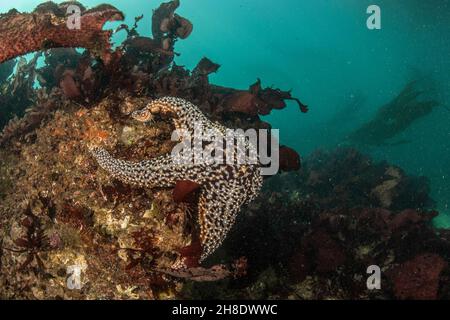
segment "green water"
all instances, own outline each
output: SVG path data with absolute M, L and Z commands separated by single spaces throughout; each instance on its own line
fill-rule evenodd
M 345 132 L 355 128 L 369 118 L 382 105 L 395 96 L 412 76 L 422 74 L 432 77 L 438 85 L 439 100 L 444 104 L 430 115 L 415 123 L 397 138 L 412 141 L 406 144 L 362 149 L 378 159 L 385 159 L 404 168 L 410 174 L 428 176 L 431 182 L 432 195 L 441 214 L 434 222 L 441 227 L 450 227 L 450 127 L 449 99 L 450 95 L 450 0 L 423 1 L 417 0 L 382 1 L 348 0 L 232 0 L 222 1 L 200 0 L 183 0 L 178 13 L 190 19 L 194 25 L 194 32 L 187 40 L 178 42 L 175 50 L 183 54 L 175 61 L 192 69 L 204 55 L 222 65 L 221 70 L 210 78 L 213 83 L 229 86 L 246 88 L 260 76 L 264 85 L 293 90 L 293 94 L 309 105 L 311 110 L 308 114 L 301 114 L 293 103 L 284 111 L 275 111 L 265 119 L 279 129 L 282 143 L 292 146 L 303 156 L 320 147 L 329 147 L 343 143 Z M 151 13 L 162 1 L 136 0 L 112 0 L 107 2 L 126 12 L 126 23 L 132 24 L 136 15 L 145 14 L 138 30 L 143 35 L 150 35 Z M 376 3 L 381 9 L 381 30 L 370 30 L 366 27 L 367 7 Z M 40 1 L 34 0 L 17 0 L 13 3 L 1 0 L 0 7 L 2 13 L 13 7 L 23 11 L 31 11 Z M 336 117 L 336 111 L 360 97 L 365 101 L 357 113 Z M 85 5 L 92 6 L 106 1 L 86 0 Z M 113 38 L 118 42 L 125 36 L 120 34 Z

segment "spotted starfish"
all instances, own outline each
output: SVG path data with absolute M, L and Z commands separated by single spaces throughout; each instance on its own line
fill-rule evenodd
M 142 187 L 173 187 L 180 181 L 191 181 L 201 186 L 198 207 L 198 220 L 200 227 L 200 241 L 202 248 L 200 263 L 220 246 L 233 225 L 242 205 L 249 203 L 258 195 L 262 185 L 262 179 L 259 164 L 237 164 L 233 165 L 216 163 L 210 164 L 178 164 L 170 154 L 138 162 L 131 162 L 113 158 L 105 149 L 95 147 L 90 149 L 100 166 L 112 176 L 125 183 Z M 211 130 L 225 138 L 226 127 L 211 121 L 203 114 L 197 106 L 180 98 L 165 97 L 151 102 L 143 109 L 133 113 L 133 118 L 142 122 L 150 121 L 155 113 L 171 115 L 176 129 L 182 129 L 192 132 L 195 124 L 202 126 L 204 130 Z M 251 144 L 246 144 L 246 148 L 254 148 Z

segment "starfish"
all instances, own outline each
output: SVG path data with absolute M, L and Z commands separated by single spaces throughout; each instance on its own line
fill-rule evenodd
M 174 187 L 179 181 L 190 181 L 200 185 L 200 192 L 198 204 L 198 222 L 200 226 L 200 243 L 202 247 L 200 263 L 216 250 L 223 242 L 234 223 L 242 205 L 247 204 L 256 198 L 260 191 L 263 181 L 260 171 L 259 163 L 254 164 L 196 163 L 180 163 L 175 161 L 171 155 L 165 155 L 138 162 L 132 162 L 113 158 L 107 151 L 99 147 L 92 147 L 91 152 L 96 159 L 99 165 L 111 175 L 125 183 L 142 187 Z M 131 117 L 142 122 L 152 121 L 154 114 L 171 115 L 176 129 L 183 129 L 192 133 L 195 125 L 201 125 L 204 130 L 211 130 L 225 139 L 226 127 L 211 121 L 193 104 L 180 98 L 164 97 L 151 102 L 143 109 L 133 113 Z M 256 147 L 246 142 L 245 147 L 247 151 Z

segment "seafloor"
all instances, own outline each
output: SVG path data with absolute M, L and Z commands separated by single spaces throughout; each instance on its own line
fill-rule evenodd
M 90 143 L 100 144 L 120 159 L 139 160 L 166 154 L 172 149 L 170 120 L 157 118 L 147 126 L 130 119 L 131 112 L 143 107 L 152 99 L 168 95 L 182 97 L 197 104 L 210 118 L 235 128 L 270 128 L 258 116 L 286 107 L 286 100 L 295 100 L 301 112 L 307 112 L 307 107 L 287 91 L 262 87 L 259 80 L 247 90 L 220 87 L 209 83 L 208 75 L 220 67 L 205 57 L 192 72 L 173 63 L 175 42 L 187 38 L 193 26 L 186 18 L 173 14 L 180 3 L 172 0 L 156 10 L 153 17 L 153 38 L 139 37 L 135 27 L 124 27 L 129 38 L 113 52 L 107 42 L 110 34 L 100 29 L 107 19 L 121 19 L 121 13 L 113 7 L 103 6 L 89 10 L 93 32 L 87 37 L 63 37 L 57 21 L 63 21 L 64 4 L 45 3 L 30 14 L 11 12 L 0 16 L 0 32 L 6 32 L 8 41 L 18 41 L 17 52 L 2 51 L 0 70 L 0 116 L 4 129 L 0 139 L 0 298 L 7 299 L 237 299 L 450 299 L 450 232 L 432 228 L 430 221 L 435 215 L 427 178 L 407 176 L 401 168 L 383 162 L 379 163 L 351 148 L 318 151 L 302 161 L 300 170 L 296 152 L 287 147 L 282 147 L 281 162 L 283 172 L 266 180 L 262 193 L 253 203 L 243 209 L 235 227 L 222 247 L 203 264 L 181 272 L 169 269 L 178 257 L 198 257 L 199 248 L 194 245 L 193 236 L 196 232 L 195 198 L 174 202 L 171 188 L 146 189 L 131 187 L 113 179 L 99 167 L 88 150 Z M 46 21 L 49 26 L 31 34 L 46 41 L 28 45 L 17 39 L 25 25 L 31 31 L 35 20 Z M 375 264 L 382 269 L 381 288 L 373 291 L 367 288 L 367 267 Z M 47 49 L 30 61 L 8 59 L 39 49 Z M 76 289 L 67 285 L 75 269 L 79 271 L 80 283 Z M 73 49 L 52 49 L 60 46 L 88 48 L 83 54 Z M 37 69 L 36 62 L 39 55 L 44 55 L 45 66 Z M 19 116 L 6 123 L 12 111 Z M 48 41 L 50 36 L 64 42 Z

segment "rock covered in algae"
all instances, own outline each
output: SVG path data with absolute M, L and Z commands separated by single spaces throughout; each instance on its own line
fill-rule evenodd
M 108 111 L 112 102 L 106 99 L 93 108 L 85 109 L 74 104 L 53 113 L 51 119 L 33 132 L 33 143 L 16 140 L 1 151 L 3 198 L 0 208 L 2 249 L 0 282 L 1 286 L 0 295 L 4 298 L 152 298 L 167 291 L 176 292 L 177 286 L 175 282 L 165 281 L 161 275 L 152 272 L 156 267 L 169 268 L 177 258 L 179 249 L 189 244 L 191 235 L 187 231 L 187 204 L 173 202 L 170 190 L 148 190 L 132 188 L 112 179 L 98 168 L 88 151 L 85 143 L 99 140 L 131 158 L 141 158 L 148 155 L 157 156 L 168 152 L 171 147 L 166 137 L 171 128 L 165 123 L 156 122 L 149 127 L 126 119 L 122 122 L 113 121 Z M 27 235 L 32 232 L 30 223 L 23 221 L 29 214 L 38 226 L 42 236 L 39 241 L 27 242 Z M 80 274 L 80 290 L 70 290 L 67 281 L 77 268 Z M 125 129 L 139 134 L 133 136 L 133 144 L 122 137 Z

